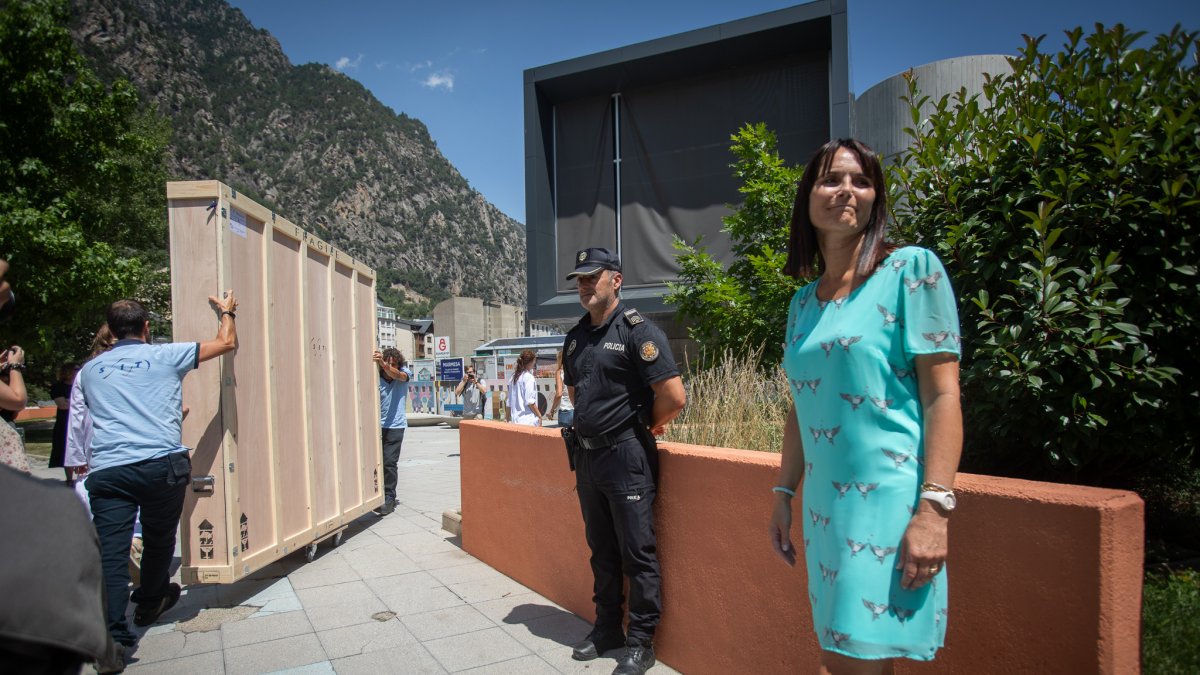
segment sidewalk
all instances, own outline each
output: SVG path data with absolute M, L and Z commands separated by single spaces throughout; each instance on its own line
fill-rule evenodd
M 572 661 L 570 646 L 586 635 L 591 625 L 463 552 L 458 538 L 441 529 L 441 513 L 460 505 L 458 430 L 440 426 L 408 429 L 399 466 L 398 507 L 384 519 L 370 513 L 351 524 L 339 548 L 323 542 L 313 563 L 305 563 L 303 552 L 293 554 L 236 584 L 185 586 L 180 603 L 145 631 L 135 651 L 128 655 L 128 673 L 304 673 L 436 673 L 459 672 L 504 674 L 611 673 L 620 651 L 588 663 Z M 39 469 L 34 472 L 39 477 L 62 481 L 61 469 Z M 676 672 L 659 663 L 649 672 L 664 675 Z

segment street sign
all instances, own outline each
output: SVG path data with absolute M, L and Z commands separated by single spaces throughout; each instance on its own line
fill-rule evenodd
M 435 357 L 444 357 L 449 356 L 451 352 L 450 339 L 448 336 L 435 336 L 434 341 L 434 347 Z
M 464 371 L 464 360 L 461 356 L 454 358 L 444 358 L 438 360 L 438 379 L 442 381 L 450 381 L 457 382 L 462 380 Z

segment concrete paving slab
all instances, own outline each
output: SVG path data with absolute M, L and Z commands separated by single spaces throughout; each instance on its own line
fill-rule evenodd
M 303 666 L 274 671 L 267 675 L 335 675 L 336 672 L 330 662 L 325 661 Z
M 257 618 L 251 618 L 223 624 L 220 630 L 224 646 L 227 651 L 236 647 L 274 641 L 315 632 L 304 611 L 298 611 Z
M 214 651 L 171 660 L 143 663 L 130 661 L 124 672 L 139 675 L 222 675 L 226 673 L 224 661 L 224 653 L 220 651 Z
M 421 642 L 496 627 L 494 622 L 471 606 L 465 605 L 400 617 L 401 622 Z
M 584 638 L 592 628 L 591 624 L 568 612 L 560 610 L 554 613 L 513 624 L 505 624 L 502 628 L 534 653 L 538 653 L 549 650 L 569 649 Z
M 229 675 L 253 675 L 313 664 L 328 660 L 319 640 L 311 633 L 271 641 L 229 648 L 225 649 L 225 672 Z M 264 621 L 269 619 L 260 619 L 256 621 Z
M 386 674 L 409 675 L 440 675 L 447 672 L 422 644 L 418 643 L 390 649 L 369 652 L 332 661 L 335 671 L 340 675 L 373 675 Z
M 512 580 L 502 575 L 498 578 L 485 579 L 448 585 L 448 588 L 468 603 L 472 604 L 528 592 L 527 588 Z
M 491 664 L 459 672 L 471 675 L 558 675 L 559 671 L 537 655 L 530 655 L 498 663 Z
M 536 593 L 528 592 L 473 604 L 472 606 L 491 619 L 498 625 L 522 623 L 526 621 L 558 612 L 565 611 Z
M 489 629 L 427 641 L 423 643 L 433 656 L 449 671 L 454 672 L 501 662 L 530 654 L 529 650 L 497 626 Z
M 473 581 L 507 578 L 483 562 L 476 561 L 469 564 L 455 566 L 447 568 L 435 568 L 428 571 L 443 584 L 450 585 Z
M 365 601 L 377 598 L 375 592 L 362 580 L 353 581 L 297 590 L 296 594 L 307 611 L 324 606 L 354 601 Z
M 328 630 L 319 630 L 317 635 L 329 659 L 337 659 L 410 645 L 420 645 L 419 641 L 396 617 L 385 621 L 375 621 Z
M 322 631 L 378 621 L 373 617 L 382 612 L 390 612 L 389 608 L 380 600 L 373 596 L 367 599 L 359 599 L 319 606 L 305 611 L 315 631 Z
M 208 652 L 220 652 L 223 647 L 220 631 L 200 633 L 188 633 L 172 630 L 172 631 L 144 637 L 139 641 L 132 657 L 140 665 L 179 659 Z

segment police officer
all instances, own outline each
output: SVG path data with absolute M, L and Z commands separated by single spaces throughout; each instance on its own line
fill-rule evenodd
M 566 278 L 577 279 L 580 302 L 587 312 L 565 338 L 563 350 L 564 380 L 575 409 L 574 427 L 578 441 L 575 456 L 576 479 L 593 574 L 597 620 L 592 632 L 572 650 L 575 660 L 590 660 L 611 649 L 626 646 L 613 675 L 639 675 L 655 664 L 652 640 L 661 615 L 660 578 L 653 518 L 658 463 L 655 439 L 685 406 L 685 391 L 663 331 L 618 300 L 622 279 L 620 258 L 605 248 L 588 248 L 577 253 L 575 270 Z M 622 630 L 623 572 L 629 576 L 629 636 Z

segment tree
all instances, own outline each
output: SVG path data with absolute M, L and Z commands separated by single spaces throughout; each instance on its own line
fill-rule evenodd
M 1091 35 L 1069 30 L 1061 52 L 1042 53 L 1042 38 L 1026 38 L 1024 49 L 1010 61 L 1014 72 L 987 78 L 981 99 L 959 95 L 929 102 L 909 76 L 913 145 L 894 168 L 897 230 L 933 249 L 946 261 L 960 298 L 964 350 L 962 379 L 966 420 L 966 462 L 973 470 L 1130 487 L 1151 473 L 1182 472 L 1198 477 L 1194 422 L 1200 386 L 1182 373 L 1196 373 L 1200 354 L 1193 333 L 1200 311 L 1197 238 L 1200 223 L 1200 79 L 1196 61 L 1197 35 L 1178 29 L 1138 47 L 1142 34 L 1098 25 Z M 932 103 L 933 111 L 923 120 L 919 106 Z
M 5 340 L 22 343 L 31 354 L 36 373 L 43 378 L 58 366 L 54 361 L 81 357 L 82 344 L 103 320 L 103 309 L 114 299 L 138 294 L 164 312 L 165 227 L 164 154 L 169 129 L 161 119 L 140 111 L 134 87 L 121 79 L 106 88 L 90 70 L 70 39 L 67 2 L 60 0 L 21 0 L 0 4 L 0 158 L 0 253 L 12 263 L 10 278 L 18 296 L 19 318 L 5 328 Z
M 782 357 L 782 343 L 790 298 L 801 283 L 782 273 L 786 256 L 786 246 L 795 187 L 803 169 L 787 166 L 778 155 L 776 135 L 762 123 L 743 126 L 731 137 L 734 175 L 741 183 L 739 190 L 746 201 L 724 220 L 724 231 L 732 237 L 735 260 L 727 270 L 702 247 L 699 239 L 690 244 L 676 237 L 675 244 L 681 269 L 679 282 L 669 284 L 670 291 L 664 301 L 675 306 L 681 317 L 691 322 L 688 335 L 700 344 L 708 354 L 720 354 L 729 349 L 739 352 L 762 349 L 762 364 L 778 364 Z

